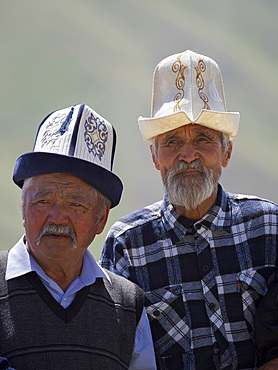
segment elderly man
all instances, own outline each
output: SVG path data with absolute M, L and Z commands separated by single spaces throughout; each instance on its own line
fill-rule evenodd
M 227 193 L 219 183 L 222 169 L 228 165 L 232 151 L 232 140 L 237 134 L 239 114 L 227 112 L 220 68 L 211 58 L 187 50 L 162 60 L 154 70 L 152 118 L 139 118 L 139 125 L 143 138 L 151 143 L 151 151 L 155 168 L 160 171 L 166 192 L 163 200 L 120 219 L 110 230 L 101 255 L 101 265 L 135 282 L 144 290 L 146 299 L 145 304 L 152 331 L 158 369 L 256 369 L 257 363 L 253 342 L 254 328 L 254 316 L 258 302 L 276 278 L 277 268 L 278 206 L 272 202 L 254 197 Z
M 96 235 L 101 233 L 106 223 L 110 207 L 117 206 L 122 192 L 122 182 L 112 171 L 116 140 L 114 127 L 89 107 L 83 104 L 53 112 L 44 119 L 39 127 L 33 152 L 23 154 L 17 159 L 13 178 L 16 184 L 22 188 L 22 210 L 25 235 L 10 251 L 2 251 L 0 261 L 0 341 L 1 369 L 33 370 L 54 369 L 156 369 L 149 322 L 143 306 L 144 294 L 139 287 L 125 279 L 101 268 L 87 249 Z

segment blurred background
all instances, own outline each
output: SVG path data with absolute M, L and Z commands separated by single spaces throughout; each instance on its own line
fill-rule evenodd
M 120 0 L 50 0 L 46 1 L 30 0 L 1 0 L 0 25 L 1 44 L 0 63 L 0 148 L 1 189 L 0 193 L 1 217 L 0 228 L 1 236 L 0 249 L 10 249 L 23 233 L 20 206 L 21 191 L 12 181 L 13 167 L 18 156 L 32 149 L 38 125 L 49 112 L 79 103 L 86 103 L 113 124 L 117 131 L 118 139 L 114 170 L 123 179 L 124 189 L 121 204 L 111 211 L 108 222 L 103 234 L 97 237 L 89 249 L 98 260 L 105 236 L 112 224 L 121 216 L 163 198 L 163 189 L 159 173 L 153 166 L 148 145 L 141 137 L 137 122 L 139 116 L 150 116 L 153 71 L 158 62 L 165 57 L 189 49 L 211 57 L 217 61 L 222 71 L 228 110 L 241 112 L 241 119 L 238 137 L 234 141 L 234 149 L 231 162 L 224 171 L 221 182 L 227 191 L 257 195 L 278 202 L 278 171 L 276 162 L 278 129 L 276 110 L 278 103 L 278 24 L 277 20 L 278 8 L 277 0 Z

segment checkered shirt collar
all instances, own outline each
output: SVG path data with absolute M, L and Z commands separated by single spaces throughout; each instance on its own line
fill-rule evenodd
M 208 229 L 217 230 L 224 230 L 230 233 L 231 225 L 231 209 L 229 205 L 227 194 L 219 183 L 217 198 L 213 206 L 206 215 L 202 218 L 194 223 L 194 228 L 199 229 L 201 225 Z M 166 193 L 161 207 L 162 217 L 164 221 L 166 229 L 170 232 L 170 229 L 174 231 L 178 239 L 181 239 L 187 231 L 187 228 L 180 222 L 183 217 L 176 212 L 172 204 L 169 200 Z

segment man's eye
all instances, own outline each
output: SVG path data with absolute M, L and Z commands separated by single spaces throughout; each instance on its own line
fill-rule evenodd
M 176 139 L 172 139 L 168 141 L 166 145 L 175 145 L 179 144 L 179 141 Z
M 48 203 L 48 201 L 44 199 L 41 199 L 36 202 L 40 204 L 44 204 Z
M 72 206 L 75 207 L 81 207 L 83 206 L 79 203 L 73 202 L 69 204 Z
M 209 139 L 206 137 L 201 137 L 197 139 L 197 142 L 209 142 Z

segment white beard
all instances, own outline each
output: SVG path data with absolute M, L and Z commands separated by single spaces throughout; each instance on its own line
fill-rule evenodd
M 163 183 L 169 199 L 172 204 L 177 205 L 184 206 L 186 210 L 196 209 L 202 202 L 209 198 L 217 186 L 221 173 L 220 174 L 213 169 L 205 167 L 198 159 L 188 164 L 183 161 L 179 161 L 175 168 L 168 170 L 163 178 Z M 192 175 L 185 175 L 183 174 L 186 169 L 199 169 L 201 173 Z

